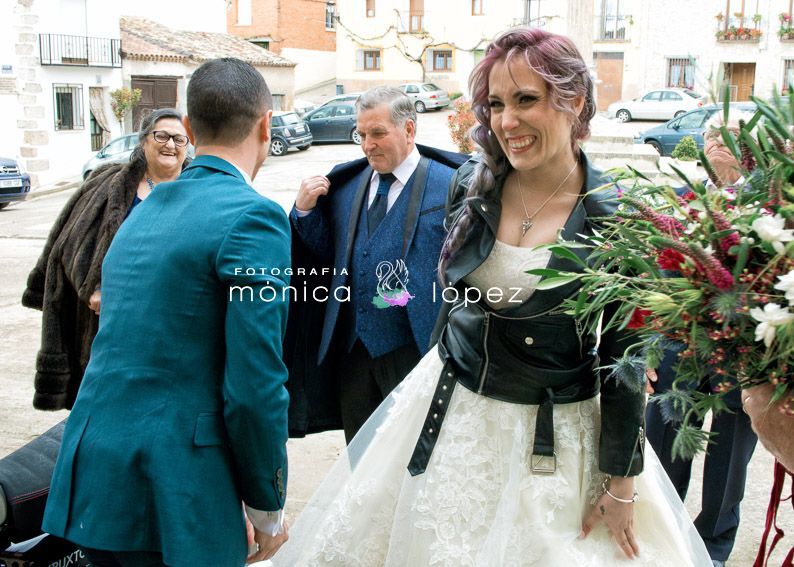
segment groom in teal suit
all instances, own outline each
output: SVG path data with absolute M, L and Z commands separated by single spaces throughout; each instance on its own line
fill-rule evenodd
M 120 227 L 103 264 L 100 326 L 81 388 L 66 427 L 44 519 L 44 530 L 80 545 L 94 565 L 241 566 L 248 555 L 243 507 L 254 525 L 257 550 L 251 560 L 268 559 L 287 538 L 282 516 L 287 478 L 287 373 L 280 354 L 287 313 L 284 273 L 290 262 L 290 232 L 287 216 L 279 206 L 256 193 L 250 184 L 268 153 L 272 96 L 260 74 L 248 64 L 232 58 L 207 62 L 195 71 L 188 87 L 186 127 L 198 155 L 177 181 L 159 184 Z

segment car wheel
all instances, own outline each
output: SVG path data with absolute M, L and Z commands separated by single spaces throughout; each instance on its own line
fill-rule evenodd
M 287 146 L 284 141 L 278 138 L 274 138 L 271 143 L 270 150 L 271 155 L 276 156 L 280 156 L 284 155 L 287 151 Z
M 682 115 L 687 111 L 681 110 L 679 111 L 678 111 L 674 114 L 674 118 L 677 118 Z
M 421 101 L 416 101 L 415 104 L 415 108 L 417 113 L 424 113 L 426 110 L 426 105 Z
M 622 109 L 617 111 L 616 116 L 617 120 L 621 122 L 627 122 L 631 121 L 631 115 L 629 111 L 625 109 Z
M 8 202 L 4 202 L 6 203 L 0 203 L 0 210 L 1 210 L 9 206 L 11 204 Z
M 310 148 L 311 144 L 305 144 L 307 145 L 299 146 L 298 145 L 298 150 L 303 151 L 307 150 Z
M 648 140 L 644 143 L 651 145 L 659 154 L 662 157 L 663 153 L 662 147 L 660 143 L 654 140 Z
M 358 133 L 357 129 L 352 129 L 350 135 L 350 139 L 354 144 L 359 145 L 360 145 L 362 141 L 361 138 L 360 134 Z

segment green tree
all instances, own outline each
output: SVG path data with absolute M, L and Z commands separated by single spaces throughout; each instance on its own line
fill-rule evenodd
M 110 92 L 112 110 L 116 118 L 120 125 L 121 132 L 124 133 L 123 119 L 139 102 L 143 92 L 139 89 L 132 89 L 125 87 Z

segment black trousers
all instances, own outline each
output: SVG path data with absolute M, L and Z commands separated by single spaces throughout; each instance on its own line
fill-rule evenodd
M 717 434 L 708 448 L 704 463 L 701 511 L 693 523 L 703 540 L 712 559 L 726 561 L 733 548 L 740 520 L 740 504 L 744 495 L 748 464 L 756 446 L 757 438 L 751 428 L 750 420 L 740 407 L 730 409 L 732 413 L 724 411 L 712 418 L 711 431 Z M 672 447 L 677 429 L 676 424 L 665 422 L 658 403 L 649 403 L 646 412 L 647 437 L 682 500 L 686 495 L 691 476 L 692 460 L 672 459 Z M 675 377 L 673 369 L 678 350 L 666 351 L 664 360 L 657 371 L 658 377 L 655 390 L 660 393 L 670 388 Z
M 81 548 L 86 556 L 94 567 L 166 567 L 161 554 L 158 552 L 136 551 L 116 552 L 92 549 L 88 548 Z
M 350 353 L 339 356 L 334 365 L 334 373 L 339 385 L 339 394 L 342 420 L 346 441 L 348 445 L 357 432 L 381 403 L 417 364 L 422 356 L 413 341 L 407 345 L 373 359 L 360 340 L 357 340 Z

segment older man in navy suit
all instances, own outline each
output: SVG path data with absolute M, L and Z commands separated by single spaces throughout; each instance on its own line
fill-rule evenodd
M 416 114 L 411 100 L 396 88 L 377 87 L 364 93 L 357 102 L 357 128 L 366 158 L 338 166 L 327 176 L 314 176 L 303 181 L 290 216 L 295 233 L 318 262 L 332 264 L 333 271 L 319 339 L 318 362 L 331 368 L 325 376 L 338 390 L 342 424 L 348 442 L 387 395 L 397 386 L 428 349 L 430 335 L 439 309 L 440 290 L 433 290 L 438 258 L 445 235 L 443 224 L 446 193 L 455 169 L 465 161 L 465 156 L 414 145 Z

